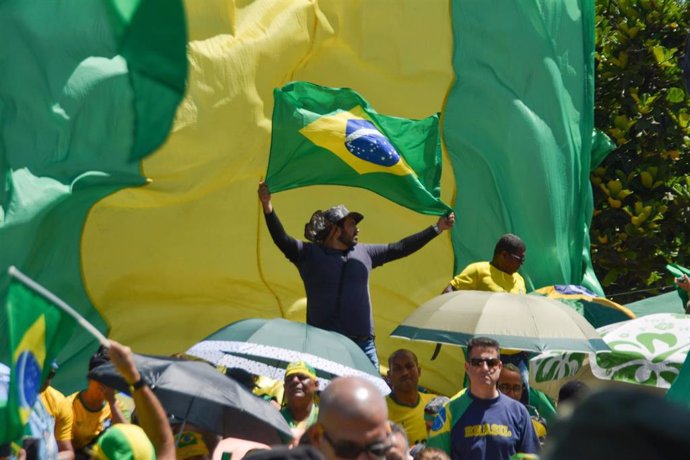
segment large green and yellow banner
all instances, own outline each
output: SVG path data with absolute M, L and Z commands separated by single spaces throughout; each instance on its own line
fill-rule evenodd
M 348 2 L 337 0 L 174 1 L 170 0 L 133 0 L 45 2 L 9 0 L 0 3 L 0 38 L 13 45 L 0 53 L 0 170 L 6 185 L 0 192 L 0 269 L 13 264 L 67 301 L 109 335 L 143 353 L 179 353 L 226 323 L 249 317 L 304 318 L 305 294 L 297 272 L 275 247 L 266 231 L 255 191 L 268 166 L 275 90 L 295 80 L 333 88 L 353 88 L 382 115 L 419 120 L 440 112 L 444 162 L 438 199 L 453 206 L 458 221 L 450 239 L 445 234 L 411 257 L 375 270 L 371 280 L 378 348 L 383 360 L 395 349 L 408 346 L 418 352 L 424 369 L 422 384 L 452 394 L 463 380 L 460 351 L 444 346 L 437 360 L 429 361 L 434 348 L 387 337 L 402 318 L 445 287 L 455 271 L 469 261 L 489 259 L 496 239 L 505 231 L 520 234 L 529 246 L 523 274 L 531 286 L 582 282 L 597 289 L 589 261 L 588 226 L 591 215 L 591 188 L 587 178 L 592 161 L 593 1 L 584 0 L 547 1 L 411 0 Z M 341 203 L 368 216 L 361 226 L 360 241 L 376 243 L 394 242 L 435 222 L 435 218 L 415 212 L 367 190 L 330 185 L 313 185 L 275 193 L 272 200 L 288 232 L 298 237 L 313 211 Z M 97 345 L 81 335 L 64 348 L 58 383 L 64 390 L 82 386 L 86 357 Z

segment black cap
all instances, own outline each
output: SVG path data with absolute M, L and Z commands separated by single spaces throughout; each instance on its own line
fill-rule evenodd
M 343 220 L 348 217 L 354 218 L 355 222 L 358 223 L 365 217 L 361 213 L 355 212 L 350 212 L 343 204 L 337 205 L 330 208 L 323 213 L 325 218 L 332 223 L 337 224 Z

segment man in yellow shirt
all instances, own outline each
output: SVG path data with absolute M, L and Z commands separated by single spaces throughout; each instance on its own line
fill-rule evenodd
M 443 292 L 448 292 L 460 290 L 472 290 L 517 293 L 522 294 L 526 293 L 525 282 L 521 275 L 517 272 L 524 262 L 526 249 L 525 243 L 517 236 L 512 234 L 505 234 L 497 242 L 491 262 L 478 262 L 470 264 L 458 275 L 454 277 Z
M 73 415 L 72 438 L 72 444 L 75 451 L 79 452 L 92 443 L 100 433 L 116 423 L 126 422 L 121 410 L 117 405 L 114 390 L 94 380 L 88 380 L 87 388 L 71 395 L 67 398 L 72 407 Z M 89 371 L 109 361 L 106 350 L 101 347 L 92 357 L 89 363 Z
M 51 370 L 41 390 L 39 397 L 46 410 L 54 419 L 55 424 L 54 429 L 54 435 L 58 448 L 58 460 L 69 460 L 74 458 L 74 453 L 71 441 L 73 420 L 72 409 L 71 403 L 67 399 L 61 392 L 50 386 L 50 383 L 55 374 L 58 366 L 53 362 Z
M 390 420 L 402 426 L 407 434 L 410 445 L 427 442 L 427 433 L 424 415 L 424 409 L 427 403 L 438 395 L 421 393 L 418 390 L 418 384 L 421 371 L 416 355 L 411 351 L 406 349 L 399 349 L 390 355 L 388 362 L 389 369 L 387 374 L 392 388 L 391 393 L 386 398 Z

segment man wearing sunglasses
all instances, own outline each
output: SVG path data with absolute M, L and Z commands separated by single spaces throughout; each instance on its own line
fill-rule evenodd
M 507 460 L 516 453 L 538 453 L 541 448 L 526 408 L 518 402 L 500 393 L 496 387 L 502 366 L 500 359 L 499 344 L 493 338 L 477 337 L 468 341 L 465 367 L 470 383 L 469 389 L 453 398 L 443 407 L 434 421 L 427 446 L 443 449 L 454 460 Z
M 443 292 L 445 293 L 460 290 L 472 290 L 515 293 L 524 294 L 526 290 L 524 280 L 518 272 L 525 260 L 526 246 L 522 239 L 512 234 L 505 234 L 498 241 L 494 249 L 493 259 L 489 262 L 478 262 L 470 264 L 458 275 L 454 277 Z
M 340 377 L 333 380 L 321 395 L 318 422 L 308 430 L 312 445 L 324 455 L 327 460 L 348 459 L 383 459 L 392 446 L 392 434 L 388 419 L 388 413 L 384 397 L 374 385 L 365 379 L 354 377 Z

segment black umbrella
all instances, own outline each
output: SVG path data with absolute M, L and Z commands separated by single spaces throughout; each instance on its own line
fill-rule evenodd
M 134 361 L 141 375 L 159 399 L 165 411 L 179 419 L 225 437 L 233 437 L 256 441 L 270 445 L 288 441 L 292 438 L 291 430 L 281 414 L 269 403 L 256 396 L 234 381 L 225 376 L 206 363 L 172 358 L 140 355 L 134 354 Z M 105 364 L 90 371 L 88 377 L 120 391 L 128 392 L 129 387 L 112 364 Z

